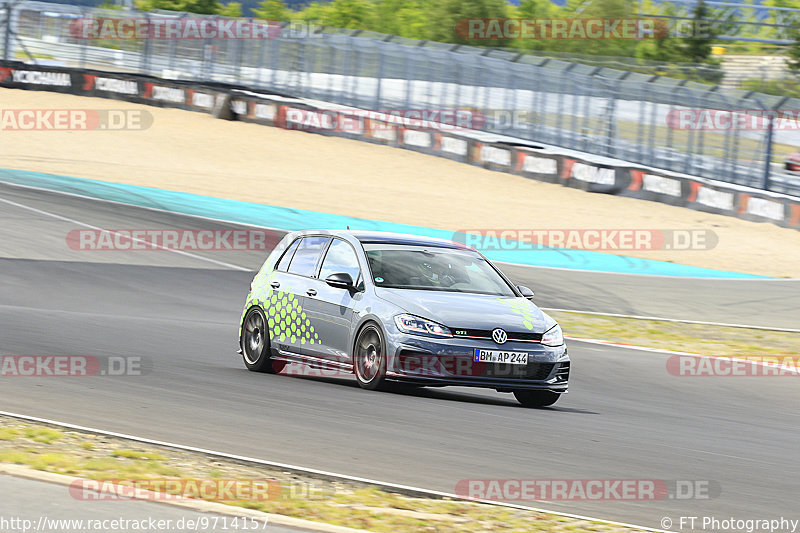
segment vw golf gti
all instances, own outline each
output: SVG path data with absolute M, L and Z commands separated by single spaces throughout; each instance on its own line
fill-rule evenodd
M 525 286 L 516 286 L 480 252 L 454 241 L 393 233 L 329 230 L 309 230 L 287 234 L 274 249 L 252 281 L 240 324 L 240 352 L 249 371 L 280 373 L 289 362 L 352 373 L 362 388 L 378 391 L 395 381 L 418 386 L 465 386 L 489 388 L 513 394 L 526 407 L 552 406 L 568 388 L 570 361 L 560 326 L 532 302 L 533 292 Z

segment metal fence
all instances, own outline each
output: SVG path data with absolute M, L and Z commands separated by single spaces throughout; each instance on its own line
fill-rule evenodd
M 694 81 L 501 50 L 419 41 L 360 31 L 300 27 L 284 24 L 276 38 L 253 40 L 88 40 L 75 37 L 74 22 L 81 18 L 146 17 L 150 20 L 195 17 L 186 13 L 115 11 L 36 2 L 4 3 L 10 22 L 3 27 L 0 57 L 30 62 L 150 74 L 167 78 L 223 82 L 368 109 L 471 109 L 489 117 L 482 128 L 494 133 L 620 159 L 644 165 L 766 189 L 800 195 L 800 179 L 783 170 L 782 158 L 800 148 L 800 131 L 776 120 L 760 121 L 756 127 L 718 127 L 734 120 L 745 110 L 800 110 L 799 100 L 719 87 Z M 712 120 L 684 124 L 675 119 L 690 110 L 697 110 L 693 116 Z

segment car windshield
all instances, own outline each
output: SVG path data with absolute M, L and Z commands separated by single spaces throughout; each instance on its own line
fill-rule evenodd
M 503 296 L 515 296 L 513 290 L 493 267 L 479 254 L 474 251 L 412 245 L 365 244 L 364 246 L 375 285 L 379 287 L 476 293 Z

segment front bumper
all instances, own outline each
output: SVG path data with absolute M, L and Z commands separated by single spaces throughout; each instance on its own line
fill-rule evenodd
M 387 369 L 387 379 L 427 386 L 463 386 L 491 388 L 504 392 L 515 390 L 546 390 L 560 393 L 567 392 L 570 368 L 570 361 L 565 344 L 558 347 L 548 347 L 535 342 L 508 342 L 500 346 L 491 341 L 453 338 L 438 339 L 398 333 L 389 338 Z M 472 361 L 475 348 L 529 353 L 527 365 L 484 363 Z

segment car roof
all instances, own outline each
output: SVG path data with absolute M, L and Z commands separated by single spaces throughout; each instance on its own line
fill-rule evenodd
M 456 234 L 454 231 L 454 239 L 452 240 L 416 235 L 390 232 L 372 231 L 360 230 L 319 229 L 315 230 L 304 230 L 291 233 L 294 238 L 308 235 L 323 234 L 354 239 L 364 244 L 392 244 L 426 246 L 443 248 L 472 250 L 474 249 L 456 240 Z
M 450 240 L 437 238 L 417 235 L 387 232 L 367 231 L 352 231 L 349 233 L 363 244 L 395 244 L 439 247 L 444 248 L 463 249 L 470 248 L 454 239 Z

